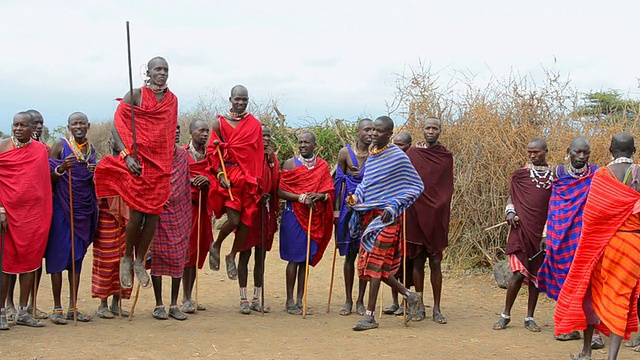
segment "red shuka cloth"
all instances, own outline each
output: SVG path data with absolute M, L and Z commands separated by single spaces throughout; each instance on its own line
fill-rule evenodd
M 530 169 L 522 168 L 517 170 L 513 173 L 510 185 L 510 195 L 517 214 L 519 218 L 518 227 L 510 229 L 506 250 L 507 255 L 514 254 L 531 275 L 536 276 L 538 271 L 544 260 L 544 255 L 539 255 L 530 262 L 528 258 L 536 255 L 540 250 L 540 243 L 542 239 L 542 235 L 547 218 L 548 205 L 551 194 L 551 188 L 546 189 L 537 187 L 530 177 Z
M 429 253 L 434 255 L 443 251 L 448 245 L 448 237 L 451 201 L 454 187 L 453 162 L 453 154 L 442 145 L 438 144 L 427 148 L 410 147 L 406 153 L 424 184 L 424 189 L 412 206 L 407 211 L 407 242 L 413 244 L 425 247 Z M 408 255 L 413 258 L 417 253 Z M 408 248 L 415 248 L 414 245 Z
M 229 207 L 241 212 L 241 222 L 250 227 L 255 212 L 258 210 L 257 204 L 260 194 L 259 188 L 264 158 L 264 151 L 262 135 L 262 125 L 253 115 L 248 114 L 237 122 L 237 127 L 233 128 L 222 115 L 218 115 L 220 135 L 215 131 L 211 131 L 210 141 L 207 150 L 207 156 L 209 167 L 208 173 L 211 183 L 211 187 L 209 195 L 209 204 L 218 219 L 226 212 L 226 208 Z M 219 145 L 226 165 L 227 174 L 232 185 L 231 190 L 234 196 L 234 202 L 230 200 L 228 190 L 223 188 L 216 176 L 220 167 L 220 160 L 217 148 L 214 144 L 215 139 L 220 141 Z
M 200 240 L 199 244 L 200 252 L 198 261 L 198 268 L 202 268 L 208 253 L 209 247 L 213 241 L 212 225 L 211 218 L 213 212 L 207 201 L 210 192 L 209 188 L 203 189 L 201 194 L 199 188 L 192 185 L 191 190 L 192 220 L 191 229 L 187 262 L 184 267 L 191 267 L 196 265 L 196 258 L 198 255 L 198 209 L 200 205 Z M 199 175 L 206 176 L 208 164 L 207 159 L 196 161 L 191 154 L 189 147 L 189 143 L 183 147 L 189 155 L 189 162 L 190 180 Z M 200 193 L 202 198 L 197 198 Z
M 554 315 L 555 334 L 568 333 L 575 330 L 581 330 L 587 328 L 587 321 L 583 308 L 583 301 L 591 280 L 591 274 L 609 242 L 614 235 L 632 214 L 640 213 L 640 193 L 626 185 L 607 173 L 605 167 L 595 171 L 583 215 L 583 225 L 581 235 L 571 267 L 559 295 Z M 637 287 L 629 299 L 633 305 L 629 307 L 629 320 L 625 334 L 619 334 L 628 339 L 631 333 L 637 331 L 638 326 L 636 305 L 638 290 Z M 595 328 L 609 335 L 609 330 L 602 322 Z
M 33 140 L 30 145 L 0 153 L 0 203 L 5 207 L 8 224 L 8 229 L 5 235 L 3 272 L 11 274 L 16 274 L 32 272 L 42 266 L 42 261 L 46 248 L 52 216 L 52 203 L 53 199 L 48 157 L 46 146 Z
M 316 208 L 313 212 L 311 224 L 311 237 L 318 245 L 318 250 L 310 262 L 310 266 L 315 266 L 321 259 L 326 248 L 329 243 L 332 236 L 334 219 L 333 208 L 335 193 L 333 182 L 328 164 L 323 159 L 317 158 L 316 166 L 312 169 L 308 169 L 305 165 L 296 166 L 293 170 L 284 170 L 281 175 L 280 182 L 280 189 L 296 194 L 309 193 L 326 193 L 330 197 L 324 202 L 320 201 L 316 202 Z M 304 231 L 308 233 L 309 211 L 309 206 L 298 202 L 291 202 L 292 208 L 298 222 Z
M 142 175 L 138 177 L 129 172 L 124 160 L 117 156 L 105 156 L 99 163 L 95 171 L 94 179 L 98 198 L 120 195 L 130 208 L 143 213 L 160 215 L 170 194 L 170 177 L 173 158 L 178 106 L 177 97 L 167 89 L 162 101 L 157 102 L 155 95 L 149 88 L 141 87 L 141 107 L 134 107 L 138 160 L 142 168 Z M 121 101 L 114 115 L 114 121 L 117 131 L 126 147 L 133 157 L 133 143 L 131 127 L 131 105 Z
M 277 216 L 279 209 L 279 201 L 278 192 L 280 176 L 280 166 L 278 162 L 276 154 L 272 154 L 273 162 L 270 164 L 265 153 L 265 159 L 263 163 L 262 177 L 263 193 L 267 193 L 270 195 L 269 206 L 269 212 L 267 213 L 266 209 L 257 211 L 254 216 L 253 225 L 250 229 L 245 243 L 240 247 L 239 251 L 243 251 L 262 246 L 262 229 L 264 225 L 264 233 L 265 245 L 263 250 L 267 251 L 271 250 L 275 233 L 277 230 Z M 265 206 L 260 201 L 259 206 Z

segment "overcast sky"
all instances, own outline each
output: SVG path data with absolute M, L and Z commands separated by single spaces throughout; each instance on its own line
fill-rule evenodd
M 640 1 L 482 1 L 472 0 L 440 1 L 221 1 L 113 1 L 3 1 L 0 5 L 0 130 L 9 132 L 13 113 L 30 108 L 40 109 L 50 129 L 66 122 L 67 115 L 75 111 L 84 111 L 94 121 L 110 119 L 117 104 L 113 99 L 124 95 L 128 88 L 125 21 L 131 20 L 134 86 L 142 85 L 141 66 L 155 55 L 163 55 L 170 64 L 169 86 L 178 96 L 181 110 L 187 110 L 197 103 L 198 97 L 213 89 L 224 94 L 235 84 L 246 84 L 253 99 L 260 102 L 276 97 L 282 110 L 292 121 L 310 116 L 320 119 L 329 116 L 351 120 L 363 115 L 376 116 L 385 112 L 385 101 L 393 98 L 396 75 L 421 60 L 441 71 L 441 77 L 453 75 L 454 70 L 468 70 L 482 77 L 505 76 L 511 71 L 540 74 L 541 65 L 558 70 L 572 79 L 573 85 L 585 91 L 614 88 L 637 99 L 640 73 L 637 16 L 640 12 Z

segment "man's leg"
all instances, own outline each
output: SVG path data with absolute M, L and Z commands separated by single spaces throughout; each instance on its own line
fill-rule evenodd
M 427 254 L 425 250 L 419 252 L 413 260 L 413 281 L 415 289 L 418 294 L 420 298 L 420 301 L 418 314 L 414 320 L 419 321 L 426 319 L 426 312 L 423 299 L 424 290 L 424 286 L 425 268 L 427 258 Z
M 80 282 L 80 271 L 77 272 L 75 278 L 75 294 L 74 291 L 74 286 L 72 286 L 73 281 L 72 272 L 68 270 L 69 294 L 69 309 L 72 309 L 67 314 L 67 320 L 73 319 L 73 311 L 77 312 L 76 316 L 77 320 L 83 322 L 87 322 L 91 320 L 92 316 L 85 315 L 79 311 L 77 303 L 77 299 Z
M 608 359 L 611 360 L 617 359 L 618 354 L 623 337 L 622 336 L 617 334 L 611 333 L 610 344 L 610 346 L 608 354 Z
M 125 252 L 120 261 L 120 266 L 119 270 L 121 286 L 125 288 L 132 288 L 133 284 L 132 272 L 133 266 L 133 259 L 132 255 L 134 246 L 139 247 L 139 234 L 144 218 L 144 214 L 138 211 L 131 209 L 130 212 L 130 217 L 126 227 L 126 231 Z
M 15 306 L 14 299 L 14 291 L 17 280 L 17 275 L 13 274 L 5 274 L 5 277 L 7 284 L 6 306 L 7 310 L 11 310 L 12 309 L 16 311 L 17 307 Z
M 192 292 L 195 282 L 196 266 L 185 267 L 183 271 L 182 283 L 183 285 L 183 306 L 182 311 L 186 313 L 195 313 L 195 303 L 191 305 L 192 299 Z
M 171 300 L 169 314 L 174 319 L 182 321 L 187 319 L 189 317 L 185 313 L 181 311 L 177 304 L 178 295 L 179 295 L 180 286 L 182 278 L 180 277 L 171 277 Z
M 35 293 L 32 288 L 28 305 L 28 311 L 33 314 L 33 307 L 35 302 L 35 298 L 37 295 L 42 276 L 42 267 L 36 270 L 35 280 Z M 39 319 L 44 319 L 48 318 L 48 314 L 37 309 L 36 310 L 36 317 Z
M 253 276 L 254 280 L 254 292 L 253 297 L 251 301 L 251 309 L 257 311 L 261 311 L 263 306 L 265 313 L 270 311 L 270 307 L 266 307 L 265 304 L 262 304 L 262 295 L 264 280 L 264 266 L 266 259 L 266 252 L 260 247 L 255 247 L 254 272 Z
M 296 305 L 300 308 L 302 308 L 303 304 L 304 291 L 305 285 L 305 276 L 306 264 L 304 263 L 298 263 L 298 279 L 297 294 L 296 299 L 297 297 Z
M 286 295 L 287 297 L 286 302 L 286 306 L 285 310 L 290 314 L 295 315 L 301 315 L 301 310 L 296 306 L 296 302 L 294 300 L 293 295 L 296 279 L 298 272 L 298 263 L 288 262 L 286 269 Z
M 534 315 L 537 304 L 539 293 L 538 289 L 532 281 L 529 281 L 528 290 L 529 290 L 528 299 L 527 317 L 525 320 L 525 327 L 529 330 L 533 332 L 540 332 L 541 328 L 535 323 L 534 319 Z
M 513 272 L 508 282 L 507 287 L 505 306 L 504 310 L 498 322 L 493 325 L 493 330 L 501 330 L 505 328 L 510 321 L 510 313 L 523 281 L 525 277 L 522 273 L 518 272 Z
M 168 320 L 168 315 L 163 304 L 162 295 L 162 276 L 151 275 L 151 280 L 153 287 L 154 294 L 156 305 L 152 314 L 155 319 L 162 320 Z
M 19 275 L 20 290 L 19 303 L 18 313 L 16 318 L 16 322 L 18 325 L 22 325 L 34 327 L 42 327 L 46 324 L 38 320 L 33 318 L 27 311 L 27 306 L 30 293 L 33 285 L 34 277 L 34 272 L 30 272 L 28 273 L 23 273 Z
M 4 273 L 0 270 L 0 276 L 2 285 L 0 288 L 0 330 L 9 330 L 9 326 L 7 317 L 6 312 L 5 305 L 7 297 L 7 293 L 9 288 L 9 275 Z
M 441 267 L 441 260 L 439 256 L 433 256 L 429 255 L 430 279 L 434 298 L 433 319 L 436 323 L 442 324 L 446 324 L 447 322 L 446 318 L 442 315 L 441 311 L 440 306 L 442 287 L 442 281 L 443 279 Z
M 233 280 L 237 279 L 237 268 L 235 262 L 235 258 L 236 254 L 241 247 L 244 243 L 249 233 L 249 227 L 244 224 L 240 222 L 236 229 L 235 236 L 232 248 L 229 254 L 225 258 L 228 277 Z
M 343 267 L 343 271 L 345 287 L 345 304 L 338 314 L 345 316 L 351 314 L 353 305 L 352 292 L 353 294 L 353 286 L 355 274 L 355 261 L 357 257 L 357 252 L 354 254 L 353 252 L 349 251 L 345 258 Z
M 240 253 L 238 266 L 238 279 L 240 295 L 240 313 L 245 314 L 250 314 L 251 310 L 247 296 L 248 268 L 248 265 L 251 254 L 251 249 L 244 251 Z
M 139 241 L 136 247 L 136 258 L 133 263 L 134 272 L 141 283 L 143 287 L 148 287 L 150 282 L 149 274 L 147 272 L 144 265 L 148 249 L 155 234 L 159 218 L 158 215 L 145 214 L 144 219 L 144 223 Z
M 51 279 L 53 298 L 54 306 L 51 317 L 51 321 L 55 324 L 59 325 L 63 325 L 67 323 L 67 322 L 64 316 L 64 311 L 61 305 L 62 276 L 62 272 L 50 274 Z

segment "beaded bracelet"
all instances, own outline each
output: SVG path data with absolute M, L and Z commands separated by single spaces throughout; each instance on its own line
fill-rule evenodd
M 0 214 L 6 214 L 6 210 L 5 208 L 0 206 Z
M 54 170 L 54 174 L 57 176 L 61 176 L 65 174 L 66 172 L 66 170 L 65 170 L 61 172 L 58 170 L 60 170 L 60 166 L 57 166 Z
M 304 194 L 300 194 L 298 197 L 298 201 L 299 203 L 303 203 L 303 205 L 307 197 L 307 195 L 305 192 Z
M 221 176 L 224 175 L 224 172 L 220 171 L 221 172 L 217 173 L 217 179 L 220 179 Z
M 515 213 L 515 206 L 512 204 L 507 204 L 505 208 L 505 213 L 507 214 L 513 212 L 511 213 Z
M 122 150 L 119 154 L 120 156 L 123 160 L 126 159 L 127 156 L 131 156 L 130 155 L 129 151 L 126 148 Z

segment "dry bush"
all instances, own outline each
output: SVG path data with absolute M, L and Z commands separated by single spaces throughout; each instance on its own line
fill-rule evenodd
M 549 146 L 548 160 L 550 164 L 565 164 L 566 149 L 573 138 L 583 135 L 590 139 L 592 152 L 590 162 L 603 166 L 609 162 L 608 146 L 612 135 L 623 130 L 634 132 L 638 119 L 600 122 L 591 117 L 579 115 L 580 93 L 570 85 L 570 81 L 548 70 L 544 83 L 538 84 L 529 76 L 514 74 L 503 80 L 494 80 L 487 86 L 475 86 L 471 77 L 444 82 L 427 67 L 421 65 L 399 76 L 397 82 L 397 97 L 388 105 L 391 111 L 409 117 L 406 125 L 397 131 L 407 130 L 417 139 L 423 139 L 420 123 L 429 115 L 442 118 L 443 130 L 440 141 L 453 152 L 455 181 L 450 230 L 450 244 L 446 255 L 448 266 L 471 267 L 491 265 L 503 257 L 508 228 L 502 227 L 485 233 L 483 229 L 503 220 L 511 173 L 526 163 L 526 146 L 531 138 L 544 137 Z

